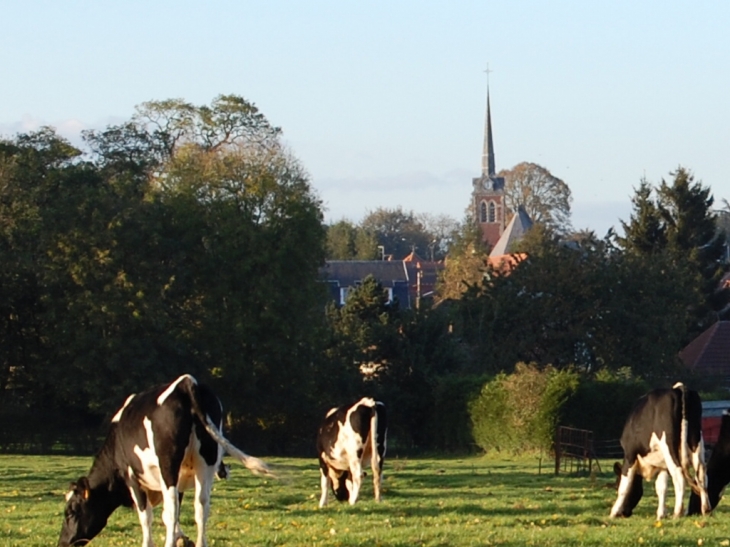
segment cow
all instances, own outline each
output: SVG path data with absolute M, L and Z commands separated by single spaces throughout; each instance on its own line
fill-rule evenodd
M 386 407 L 384 403 L 366 397 L 351 405 L 333 408 L 326 415 L 318 431 L 317 440 L 317 447 L 321 476 L 321 496 L 319 504 L 320 509 L 327 504 L 330 487 L 338 501 L 348 500 L 351 506 L 356 503 L 361 485 L 363 469 L 369 462 L 373 473 L 374 496 L 376 501 L 381 501 L 383 459 L 386 451 L 387 423 Z
M 720 430 L 716 443 L 713 448 L 709 459 L 707 463 L 707 492 L 709 500 L 710 509 L 714 510 L 722 497 L 725 488 L 730 481 L 730 415 L 726 409 L 722 416 Z M 693 493 L 691 493 L 688 511 L 688 515 L 696 515 L 701 512 L 700 501 L 700 497 Z
M 158 386 L 138 394 L 130 395 L 112 419 L 108 435 L 94 459 L 89 474 L 72 483 L 66 498 L 65 512 L 58 547 L 85 545 L 101 532 L 111 514 L 120 506 L 136 507 L 142 529 L 143 547 L 153 547 L 151 528 L 154 506 L 162 503 L 162 518 L 166 528 L 165 547 L 174 547 L 179 540 L 186 545 L 190 543 L 179 527 L 179 506 L 184 490 L 195 487 L 194 512 L 197 529 L 196 547 L 206 547 L 205 529 L 210 507 L 210 496 L 214 476 L 224 474 L 225 467 L 221 466 L 223 451 L 240 461 L 254 473 L 270 475 L 271 471 L 262 460 L 248 455 L 231 444 L 221 433 L 222 405 L 210 389 L 186 373 L 167 385 Z
M 703 515 L 710 512 L 707 490 L 704 445 L 701 428 L 702 407 L 699 395 L 695 391 L 687 389 L 682 383 L 677 383 L 670 389 L 655 389 L 638 400 L 628 417 L 621 438 L 624 457 L 618 488 L 618 497 L 610 512 L 611 517 L 630 516 L 642 497 L 643 491 L 642 479 L 651 480 L 656 477 L 655 488 L 658 498 L 657 520 L 666 517 L 666 497 L 668 477 L 672 478 L 676 499 L 673 514 L 675 518 L 682 515 L 685 480 L 701 499 Z M 694 470 L 694 478 L 689 474 L 690 463 Z

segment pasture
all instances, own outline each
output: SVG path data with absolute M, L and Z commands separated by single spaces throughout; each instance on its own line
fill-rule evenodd
M 370 475 L 365 480 L 360 500 L 354 507 L 333 501 L 323 510 L 317 508 L 319 497 L 319 474 L 316 459 L 265 458 L 281 477 L 277 480 L 259 478 L 227 458 L 232 467 L 230 480 L 215 483 L 208 536 L 212 546 L 321 546 L 414 547 L 506 545 L 513 546 L 535 545 L 539 546 L 602 545 L 730 546 L 730 501 L 722 502 L 713 516 L 655 522 L 656 499 L 652 485 L 645 489 L 646 493 L 633 518 L 610 520 L 607 515 L 615 496 L 609 471 L 613 462 L 601 462 L 605 474 L 594 476 L 553 476 L 551 462 L 547 462 L 539 475 L 537 457 L 491 457 L 385 459 L 383 503 L 373 502 Z M 14 547 L 46 547 L 58 541 L 67 484 L 87 472 L 92 458 L 53 456 L 4 456 L 0 456 L 0 545 Z M 99 547 L 141 545 L 141 534 L 135 511 L 121 508 L 112 516 L 105 530 L 90 544 Z M 190 498 L 183 503 L 181 523 L 188 536 L 195 531 Z M 163 530 L 159 507 L 155 513 L 155 540 L 161 545 Z

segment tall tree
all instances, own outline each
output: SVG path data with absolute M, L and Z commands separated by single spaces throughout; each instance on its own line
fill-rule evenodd
M 673 180 L 669 183 L 663 179 L 656 189 L 656 198 L 651 200 L 651 187 L 643 180 L 633 200 L 635 211 L 630 221 L 623 224 L 625 236 L 616 238 L 617 243 L 626 251 L 647 255 L 652 255 L 658 252 L 668 252 L 674 259 L 675 264 L 689 264 L 696 277 L 696 285 L 699 289 L 698 298 L 692 307 L 693 313 L 688 327 L 689 339 L 714 322 L 730 301 L 730 291 L 720 288 L 720 281 L 726 270 L 724 241 L 717 229 L 717 219 L 712 207 L 714 201 L 709 188 L 702 185 L 688 169 L 681 167 L 671 173 Z
M 650 255 L 665 249 L 667 244 L 666 231 L 659 208 L 652 198 L 653 189 L 646 179 L 642 179 L 640 184 L 631 200 L 634 209 L 629 222 L 620 221 L 625 235 L 623 236 L 616 236 L 616 240 L 626 251 Z
M 331 260 L 373 260 L 381 258 L 379 253 L 377 239 L 374 234 L 344 219 L 327 226 L 327 258 Z
M 182 372 L 192 372 L 217 385 L 231 412 L 231 424 L 281 445 L 293 432 L 306 430 L 302 422 L 310 411 L 322 342 L 324 290 L 317 273 L 324 260 L 325 236 L 321 206 L 302 167 L 277 140 L 278 132 L 242 99 L 228 96 L 207 107 L 194 107 L 178 101 L 149 104 L 132 121 L 85 135 L 92 151 L 84 162 L 77 151 L 49 130 L 0 142 L 0 297 L 0 383 L 20 388 L 28 405 L 54 404 L 83 410 L 91 416 L 109 415 L 127 393 Z
M 541 224 L 559 233 L 564 234 L 570 231 L 571 221 L 570 222 L 572 197 L 569 186 L 562 180 L 554 176 L 545 168 L 535 163 L 523 162 L 510 169 L 500 171 L 499 176 L 505 178 L 505 203 L 508 209 L 514 213 L 522 206 L 534 222 Z

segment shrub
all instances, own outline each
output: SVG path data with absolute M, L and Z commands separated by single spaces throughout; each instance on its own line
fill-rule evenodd
M 629 368 L 622 368 L 617 371 L 601 370 L 592 379 L 582 381 L 575 394 L 567 403 L 564 409 L 562 425 L 594 431 L 594 439 L 607 440 L 619 438 L 626 420 L 637 399 L 649 391 L 650 387 L 642 378 L 633 375 Z
M 580 380 L 579 374 L 571 370 L 559 371 L 551 367 L 541 368 L 519 362 L 512 375 L 501 374 L 484 385 L 480 393 L 471 403 L 469 407 L 473 435 L 476 443 L 484 450 L 549 450 L 552 445 L 556 427 L 560 421 L 565 405 L 578 388 Z

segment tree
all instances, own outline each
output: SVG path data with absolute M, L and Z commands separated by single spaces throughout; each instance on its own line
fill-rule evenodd
M 481 230 L 472 215 L 468 214 L 465 219 L 451 235 L 450 240 L 449 252 L 444 262 L 445 267 L 439 279 L 436 294 L 436 301 L 458 300 L 470 287 L 478 286 L 489 272 L 488 263 L 489 251 L 482 238 Z
M 78 411 L 92 421 L 112 414 L 127 394 L 187 371 L 212 384 L 225 400 L 234 436 L 246 432 L 275 451 L 306 440 L 306 419 L 312 415 L 323 347 L 325 291 L 317 276 L 324 259 L 325 237 L 321 206 L 302 167 L 275 138 L 278 132 L 241 98 L 223 97 L 208 107 L 194 107 L 178 101 L 148 104 L 142 112 L 155 122 L 141 121 L 142 114 L 121 125 L 85 134 L 92 153 L 82 159 L 77 151 L 49 130 L 0 142 L 0 346 L 0 387 L 10 386 L 37 415 L 43 407 Z
M 515 213 L 521 205 L 534 222 L 542 224 L 559 233 L 563 234 L 570 231 L 570 221 L 572 197 L 570 189 L 566 183 L 553 175 L 545 168 L 537 164 L 527 162 L 523 162 L 508 170 L 503 170 L 497 175 L 505 178 L 505 203 L 508 210 Z
M 424 258 L 429 252 L 429 246 L 434 239 L 432 235 L 428 233 L 423 225 L 412 211 L 406 212 L 400 207 L 393 209 L 379 208 L 369 213 L 361 223 L 361 228 L 376 235 L 379 245 L 383 246 L 385 255 L 389 255 L 397 260 L 401 260 L 414 250 Z
M 608 240 L 598 241 L 590 237 L 567 245 L 543 226 L 536 225 L 521 242 L 520 250 L 528 256 L 507 273 L 485 276 L 480 284 L 471 286 L 454 305 L 456 334 L 469 346 L 478 369 L 488 373 L 510 372 L 517 362 L 533 362 L 541 366 L 550 365 L 560 369 L 574 366 L 586 371 L 613 370 L 628 366 L 638 374 L 649 376 L 673 373 L 686 331 L 689 304 L 695 299 L 693 277 L 688 268 L 677 265 L 668 253 L 660 253 L 650 259 L 627 253 L 617 252 Z
M 624 236 L 615 238 L 618 245 L 627 252 L 650 256 L 666 252 L 674 259 L 675 269 L 688 264 L 696 277 L 697 298 L 692 306 L 693 313 L 688 326 L 688 340 L 715 321 L 730 300 L 729 291 L 720 288 L 720 281 L 727 268 L 723 262 L 725 252 L 723 239 L 717 229 L 717 216 L 711 209 L 714 200 L 709 189 L 694 180 L 694 174 L 681 166 L 670 174 L 674 177 L 670 185 L 663 179 L 655 190 L 656 198 L 651 200 L 652 188 L 643 180 L 632 200 L 635 211 L 629 222 L 623 222 Z
M 377 241 L 375 235 L 360 227 L 355 225 L 348 221 L 343 219 L 327 227 L 327 258 L 330 260 L 373 260 L 381 258 L 378 248 Z
M 422 213 L 417 215 L 418 220 L 431 239 L 428 245 L 428 250 L 420 248 L 419 252 L 424 259 L 429 260 L 441 260 L 445 258 L 454 240 L 461 228 L 459 222 L 447 215 L 437 215 L 426 213 Z

